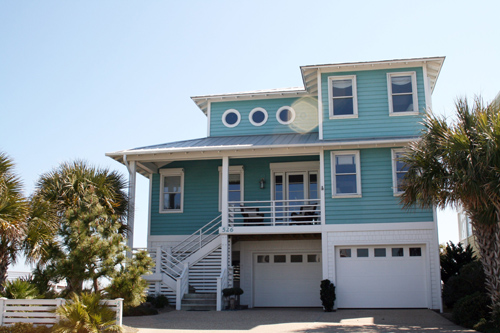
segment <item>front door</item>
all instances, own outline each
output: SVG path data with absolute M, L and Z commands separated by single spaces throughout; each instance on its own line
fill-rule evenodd
M 293 212 L 299 212 L 302 206 L 313 203 L 309 199 L 319 199 L 317 172 L 305 172 L 290 172 L 274 173 L 274 190 L 273 197 L 276 202 L 276 217 L 284 221 L 288 220 Z

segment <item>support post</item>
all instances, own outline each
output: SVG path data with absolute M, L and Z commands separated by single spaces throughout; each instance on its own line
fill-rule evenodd
M 0 297 L 0 326 L 3 326 L 4 317 L 5 307 L 5 303 L 7 299 L 7 298 L 2 297 L 1 299 Z
M 115 300 L 116 304 L 116 308 L 115 306 L 116 312 L 116 324 L 121 327 L 122 326 L 123 310 L 123 298 L 118 298 Z
M 128 192 L 129 200 L 127 221 L 128 231 L 128 239 L 127 244 L 131 251 L 133 248 L 134 224 L 135 214 L 135 205 L 136 183 L 136 162 L 131 160 L 128 164 L 129 178 L 129 185 Z
M 222 184 L 221 188 L 222 202 L 221 209 L 222 207 L 222 222 L 221 224 L 223 228 L 228 228 L 228 221 L 229 217 L 228 210 L 228 194 L 229 186 L 228 188 L 229 178 L 229 157 L 225 155 L 222 159 Z
M 230 257 L 229 251 L 230 249 L 229 248 L 228 235 L 221 235 L 221 271 L 226 271 L 227 273 L 228 265 L 228 261 Z

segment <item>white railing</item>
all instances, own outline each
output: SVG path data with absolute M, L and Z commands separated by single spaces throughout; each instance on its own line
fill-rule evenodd
M 177 280 L 176 304 L 176 310 L 181 310 L 182 300 L 183 296 L 188 292 L 189 288 L 189 265 L 186 263 L 183 270 L 181 274 Z
M 302 199 L 300 200 L 283 200 L 261 201 L 240 201 L 230 202 L 229 207 L 229 226 L 233 227 L 244 226 L 283 226 L 306 225 L 312 225 L 321 224 L 321 201 L 318 199 Z
M 222 310 L 223 298 L 222 290 L 228 287 L 228 277 L 227 270 L 224 268 L 221 273 L 219 277 L 217 279 L 217 290 L 216 294 L 217 300 L 216 308 L 217 312 Z
M 221 214 L 217 217 L 209 222 L 194 233 L 175 246 L 171 250 L 171 254 L 179 261 L 183 261 L 191 255 L 200 249 L 205 245 L 218 236 L 218 230 L 221 225 Z
M 11 325 L 18 323 L 31 323 L 35 325 L 45 325 L 50 326 L 56 324 L 58 321 L 58 317 L 55 312 L 55 309 L 59 306 L 65 304 L 66 300 L 61 298 L 55 299 L 12 299 L 0 298 L 0 326 Z M 122 327 L 123 298 L 112 300 L 104 300 L 100 302 L 105 304 L 116 313 L 116 324 Z

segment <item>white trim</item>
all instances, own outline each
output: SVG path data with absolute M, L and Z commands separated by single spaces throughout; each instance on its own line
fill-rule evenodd
M 430 79 L 428 76 L 427 66 L 423 66 L 423 81 L 424 85 L 425 99 L 426 109 L 431 109 L 432 111 L 432 101 L 430 85 Z
M 268 113 L 264 108 L 260 107 L 255 107 L 257 108 L 252 109 L 250 113 L 249 114 L 249 120 L 251 124 L 258 127 L 263 125 L 267 122 L 268 118 Z M 264 113 L 264 119 L 263 121 L 259 123 L 256 122 L 252 119 L 253 113 L 260 111 Z
M 331 119 L 354 118 L 358 118 L 357 90 L 356 75 L 347 75 L 345 76 L 328 76 L 328 90 L 329 112 L 329 118 Z M 352 84 L 352 89 L 353 109 L 353 115 L 334 115 L 333 94 L 333 81 L 337 81 L 339 80 L 351 80 Z
M 320 215 L 321 213 L 321 224 L 324 225 L 326 224 L 326 207 L 325 198 L 326 196 L 325 191 L 326 193 L 325 186 L 325 167 L 324 150 L 320 150 L 320 161 L 319 180 L 319 184 L 318 182 L 321 203 L 320 204 L 321 210 Z
M 397 163 L 396 154 L 399 153 L 404 153 L 406 150 L 402 148 L 397 148 L 395 149 L 391 149 L 391 158 L 393 186 L 393 192 L 394 196 L 399 196 L 404 192 L 402 191 L 398 191 L 397 174 Z
M 276 118 L 279 123 L 284 125 L 288 125 L 291 124 L 295 120 L 296 114 L 295 110 L 290 106 L 283 106 L 279 108 L 276 113 Z M 286 122 L 281 120 L 279 116 L 281 112 L 282 111 L 284 110 L 287 109 L 289 110 L 291 114 L 291 118 L 290 120 Z
M 228 190 L 229 168 L 229 158 L 227 155 L 222 157 L 222 168 L 221 166 L 222 174 L 222 185 L 221 196 L 222 206 L 221 204 L 222 215 L 221 230 L 224 226 L 227 230 L 228 222 L 228 216 L 229 218 L 228 209 Z
M 322 84 L 321 73 L 319 69 L 317 71 L 317 80 L 318 100 L 318 132 L 319 140 L 323 140 L 323 111 L 322 90 Z
M 225 126 L 229 128 L 232 128 L 238 126 L 241 120 L 241 115 L 238 110 L 234 109 L 229 109 L 225 111 L 222 116 L 222 121 Z M 234 113 L 237 115 L 238 119 L 235 124 L 228 124 L 225 119 L 227 114 L 229 114 L 230 113 Z
M 148 224 L 147 229 L 148 227 L 147 234 L 147 242 L 149 248 L 149 244 L 151 235 L 151 224 L 152 208 L 151 210 L 152 202 L 152 198 L 153 180 L 153 176 L 151 173 L 149 176 L 149 187 L 148 206 Z
M 184 169 L 180 168 L 172 168 L 168 169 L 160 169 L 160 188 L 159 209 L 159 213 L 163 214 L 166 213 L 182 213 L 183 211 L 184 194 L 185 190 L 184 185 Z M 180 176 L 181 198 L 180 209 L 164 209 L 164 201 L 163 203 L 164 195 L 164 176 Z
M 228 176 L 232 174 L 239 174 L 240 178 L 240 200 L 238 201 L 244 201 L 244 167 L 241 165 L 237 166 L 229 166 L 229 174 Z M 222 166 L 218 166 L 219 176 L 219 194 L 218 198 L 219 204 L 219 211 L 222 211 Z
M 290 162 L 270 163 L 269 165 L 271 173 L 278 172 L 292 172 L 297 171 L 295 172 L 310 171 L 318 171 L 319 173 L 320 167 L 320 161 L 307 161 L 303 162 Z
M 416 75 L 416 71 L 412 71 L 408 72 L 393 72 L 387 73 L 387 85 L 389 108 L 389 116 L 400 116 L 417 115 L 419 114 L 418 99 L 418 95 L 417 91 L 418 89 Z M 391 78 L 393 77 L 397 77 L 400 76 L 411 76 L 412 89 L 413 111 L 397 112 L 393 111 L 392 93 L 392 89 Z
M 207 137 L 211 136 L 210 135 L 211 129 L 211 103 L 209 100 L 207 103 Z
M 361 197 L 362 193 L 361 192 L 361 177 L 360 154 L 360 150 L 354 150 L 352 151 L 331 151 L 331 164 L 332 198 L 346 198 Z M 336 191 L 336 168 L 335 157 L 342 155 L 354 155 L 355 159 L 356 167 L 356 193 L 348 194 L 338 194 Z

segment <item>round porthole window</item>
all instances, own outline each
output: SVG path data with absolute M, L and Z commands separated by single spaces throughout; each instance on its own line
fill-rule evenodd
M 241 118 L 240 114 L 237 110 L 233 109 L 230 109 L 225 111 L 222 117 L 222 121 L 225 126 L 228 127 L 233 127 L 237 126 L 240 122 Z
M 284 106 L 280 108 L 279 108 L 276 114 L 277 121 L 282 124 L 287 125 L 293 122 L 295 118 L 295 112 L 293 108 L 289 106 Z
M 252 110 L 249 115 L 249 121 L 255 126 L 260 126 L 264 125 L 267 121 L 268 117 L 268 115 L 267 111 L 263 108 L 257 107 Z

